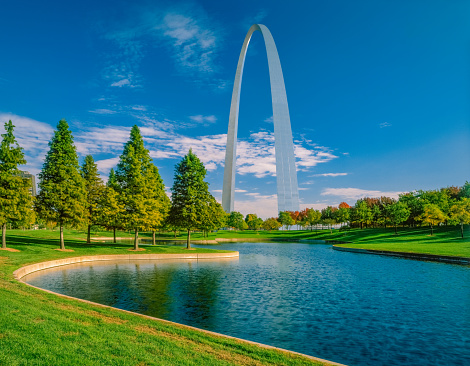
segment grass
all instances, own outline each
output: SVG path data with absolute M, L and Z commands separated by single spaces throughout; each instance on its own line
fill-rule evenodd
M 74 253 L 52 250 L 58 248 L 58 231 L 19 231 L 11 230 L 7 237 L 7 246 L 21 252 L 0 251 L 0 365 L 146 365 L 319 365 L 323 364 L 297 355 L 263 348 L 240 341 L 215 336 L 183 327 L 152 320 L 119 311 L 65 298 L 36 289 L 14 280 L 13 272 L 20 267 L 32 263 L 73 256 L 107 254 L 129 254 L 130 244 L 84 243 L 85 233 L 74 231 L 65 231 L 66 248 L 73 249 Z M 178 246 L 145 246 L 145 253 L 181 253 L 186 251 Z M 214 250 L 198 249 L 194 252 L 208 252 Z

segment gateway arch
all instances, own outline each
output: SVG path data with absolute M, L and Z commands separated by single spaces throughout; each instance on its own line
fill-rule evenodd
M 236 151 L 238 124 L 239 104 L 241 85 L 246 52 L 253 33 L 258 30 L 262 33 L 267 53 L 271 89 L 275 145 L 278 211 L 299 211 L 299 196 L 292 134 L 285 86 L 280 61 L 275 43 L 270 32 L 266 26 L 259 24 L 253 24 L 249 30 L 245 38 L 238 61 L 233 90 L 231 104 L 226 149 L 224 175 L 222 201 L 222 206 L 227 213 L 234 210 L 235 171 L 236 165 Z

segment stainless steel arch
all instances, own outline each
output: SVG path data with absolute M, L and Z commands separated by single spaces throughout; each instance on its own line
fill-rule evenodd
M 235 78 L 232 96 L 227 139 L 223 185 L 222 206 L 226 212 L 231 212 L 234 208 L 235 173 L 236 161 L 236 149 L 238 125 L 239 103 L 242 78 L 246 52 L 253 33 L 258 30 L 262 33 L 267 53 L 271 90 L 275 143 L 278 211 L 294 211 L 299 210 L 299 200 L 297 176 L 296 171 L 293 141 L 287 99 L 282 71 L 276 45 L 270 32 L 266 26 L 259 24 L 254 24 L 250 28 L 245 38 L 239 58 Z

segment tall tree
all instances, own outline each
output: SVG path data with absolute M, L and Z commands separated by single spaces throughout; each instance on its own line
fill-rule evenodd
M 122 222 L 125 222 L 127 227 L 134 229 L 135 233 L 134 242 L 134 250 L 138 250 L 138 233 L 140 228 L 145 229 L 153 229 L 163 222 L 166 208 L 164 206 L 166 201 L 163 185 L 158 170 L 153 164 L 148 151 L 144 146 L 143 139 L 138 126 L 134 125 L 131 130 L 129 141 L 125 145 L 123 153 L 120 158 L 115 175 L 120 199 L 123 203 L 125 209 Z
M 99 222 L 99 218 L 97 214 L 99 203 L 103 198 L 104 188 L 105 187 L 102 180 L 99 175 L 98 168 L 91 155 L 87 155 L 81 168 L 81 173 L 85 183 L 86 200 L 87 222 L 87 243 L 91 243 L 91 226 L 96 224 Z
M 190 150 L 175 167 L 174 180 L 172 188 L 171 206 L 169 214 L 169 223 L 187 230 L 187 248 L 190 249 L 190 234 L 193 229 L 201 228 L 204 224 L 204 217 L 208 212 L 207 207 L 213 198 L 208 189 L 208 183 L 204 181 L 207 172 L 203 164 L 197 156 Z
M 460 224 L 461 236 L 463 240 L 464 235 L 463 226 L 465 224 L 470 224 L 470 199 L 465 197 L 460 201 L 455 202 L 453 206 L 451 206 L 450 211 L 450 222 L 453 224 Z
M 358 200 L 355 205 L 355 218 L 360 224 L 362 230 L 364 224 L 368 224 L 372 219 L 372 212 L 368 205 L 366 201 L 362 200 Z
M 73 143 L 73 136 L 65 119 L 62 119 L 59 123 L 52 139 L 49 143 L 50 148 L 46 156 L 44 165 L 39 175 L 39 187 L 40 191 L 36 199 L 35 207 L 39 217 L 49 222 L 57 222 L 60 228 L 60 248 L 65 250 L 63 234 L 63 229 L 64 225 L 70 225 L 74 226 L 83 222 L 86 217 L 86 204 L 85 183 L 80 173 L 76 149 Z
M 11 120 L 4 125 L 6 133 L 1 135 L 2 139 L 0 147 L 0 223 L 2 226 L 2 248 L 6 249 L 6 234 L 7 222 L 18 221 L 26 221 L 31 216 L 32 204 L 32 197 L 29 191 L 30 181 L 20 176 L 18 165 L 26 164 L 24 157 L 23 150 L 19 145 L 16 140 L 13 133 L 15 127 Z

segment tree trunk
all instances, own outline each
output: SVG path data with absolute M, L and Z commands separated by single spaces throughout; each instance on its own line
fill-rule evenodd
M 188 229 L 187 242 L 187 249 L 190 249 L 190 229 Z
M 64 240 L 63 231 L 63 227 L 61 223 L 60 228 L 60 248 L 61 250 L 65 250 Z
M 2 249 L 6 249 L 6 233 L 7 225 L 5 222 L 2 226 Z
M 434 226 L 430 225 L 431 231 L 431 236 L 433 236 L 433 227 Z
M 156 235 L 155 230 L 153 230 L 152 235 L 152 245 L 156 245 L 156 237 L 155 237 Z
M 116 243 L 116 227 L 113 227 L 113 243 Z
M 138 229 L 136 226 L 135 230 L 134 245 L 134 250 L 138 250 L 139 249 L 138 242 Z
M 175 229 L 174 234 L 174 238 L 178 237 L 177 236 L 177 232 Z
M 463 223 L 460 223 L 461 229 L 461 237 L 463 240 L 464 236 L 463 227 Z
M 395 225 L 395 235 L 397 235 L 397 225 Z
M 87 242 L 88 244 L 91 243 L 91 225 L 88 225 L 87 238 L 86 244 Z

